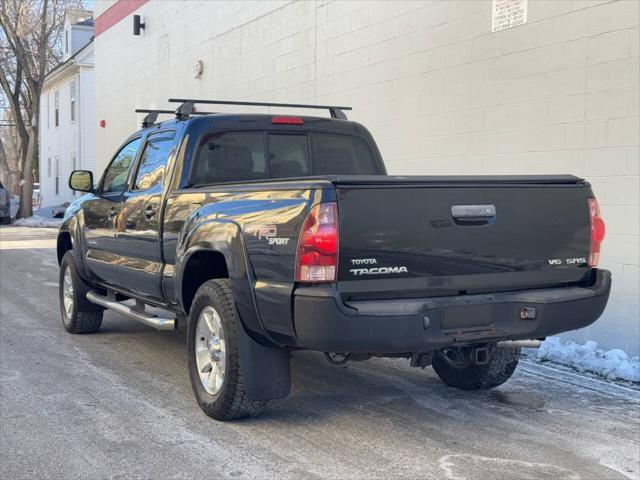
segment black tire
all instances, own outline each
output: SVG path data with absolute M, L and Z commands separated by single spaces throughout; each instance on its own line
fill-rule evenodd
M 59 299 L 61 316 L 63 327 L 69 332 L 75 334 L 94 333 L 100 329 L 103 316 L 103 308 L 93 304 L 86 299 L 86 293 L 91 290 L 91 287 L 81 279 L 77 271 L 73 251 L 67 251 L 64 256 L 60 265 L 59 282 Z M 66 269 L 68 269 L 73 287 L 71 315 L 69 315 L 65 307 L 64 298 L 64 281 Z
M 3 225 L 7 225 L 11 224 L 11 217 L 7 217 L 9 216 L 5 217 L 4 216 L 1 220 L 0 218 L 0 224 Z
M 198 290 L 191 307 L 188 322 L 187 338 L 188 348 L 188 367 L 192 388 L 199 406 L 207 415 L 217 420 L 224 421 L 232 420 L 258 414 L 266 404 L 266 401 L 251 401 L 246 398 L 243 380 L 242 360 L 239 348 L 239 329 L 243 328 L 239 321 L 231 288 L 228 279 L 206 281 Z M 213 307 L 219 315 L 224 333 L 225 347 L 225 356 L 224 377 L 220 390 L 213 394 L 208 392 L 201 381 L 196 359 L 196 340 L 198 320 L 202 312 L 207 307 Z
M 495 348 L 488 363 L 483 365 L 476 365 L 472 364 L 464 367 L 457 367 L 452 365 L 440 355 L 436 355 L 432 362 L 432 366 L 439 378 L 447 385 L 465 390 L 484 390 L 496 387 L 507 381 L 513 374 L 517 366 L 520 352 L 520 348 Z

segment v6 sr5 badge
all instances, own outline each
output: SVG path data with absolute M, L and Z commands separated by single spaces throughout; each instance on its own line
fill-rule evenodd
M 266 239 L 269 245 L 288 245 L 290 238 L 282 237 L 278 237 L 278 231 L 276 225 L 265 225 L 258 228 L 258 239 Z

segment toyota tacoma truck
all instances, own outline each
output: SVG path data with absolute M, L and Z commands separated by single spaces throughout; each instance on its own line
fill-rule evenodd
M 222 421 L 258 413 L 268 401 L 288 396 L 291 387 L 290 352 L 304 349 L 323 352 L 332 364 L 375 357 L 406 357 L 414 368 L 431 366 L 444 383 L 464 390 L 487 389 L 503 384 L 515 371 L 521 347 L 535 347 L 547 336 L 588 326 L 603 313 L 611 287 L 611 272 L 597 268 L 605 227 L 589 183 L 572 175 L 534 176 L 389 176 L 374 140 L 364 126 L 346 119 L 344 107 L 171 99 L 182 104 L 175 110 L 148 111 L 142 129 L 123 142 L 96 185 L 90 171 L 73 171 L 69 180 L 70 188 L 86 193 L 68 206 L 56 243 L 60 270 L 60 309 L 64 328 L 73 334 L 97 332 L 106 308 L 161 330 L 172 330 L 184 321 L 187 332 L 188 370 L 195 397 L 205 414 Z M 329 109 L 330 117 L 196 112 L 194 105 L 207 104 Z M 158 123 L 157 115 L 170 112 L 176 117 Z

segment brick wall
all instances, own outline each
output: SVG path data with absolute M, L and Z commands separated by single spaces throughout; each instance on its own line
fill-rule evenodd
M 149 2 L 138 9 L 148 26 L 141 37 L 133 37 L 130 15 L 97 37 L 97 118 L 108 122 L 97 134 L 97 168 L 104 168 L 109 156 L 129 133 L 138 127 L 142 117 L 132 114 L 135 107 L 165 107 L 169 96 L 348 104 L 355 108 L 349 117 L 365 124 L 376 137 L 391 174 L 475 174 L 570 173 L 589 178 L 599 199 L 609 228 L 601 263 L 614 272 L 615 287 L 605 316 L 592 327 L 568 336 L 582 340 L 590 338 L 609 348 L 617 347 L 639 354 L 639 160 L 639 2 L 635 0 L 601 1 L 529 1 L 527 24 L 491 34 L 491 1 L 453 1 L 333 2 L 318 0 L 303 2 L 211 2 L 207 1 Z M 201 79 L 194 78 L 194 64 L 202 59 L 205 71 Z M 95 1 L 96 15 L 113 5 L 112 1 Z

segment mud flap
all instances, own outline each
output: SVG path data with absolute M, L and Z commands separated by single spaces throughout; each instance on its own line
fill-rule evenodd
M 291 388 L 290 353 L 287 349 L 266 347 L 261 345 L 252 339 L 246 332 L 244 328 L 239 328 L 239 340 L 240 354 L 243 370 L 245 392 L 248 400 L 269 400 L 283 398 L 289 395 Z

